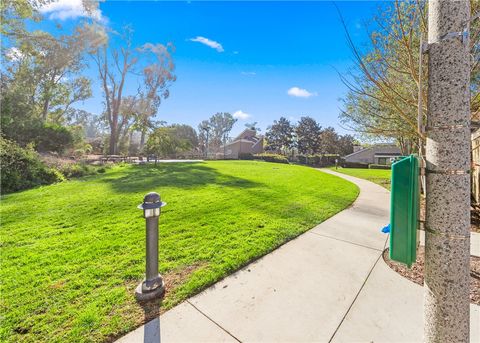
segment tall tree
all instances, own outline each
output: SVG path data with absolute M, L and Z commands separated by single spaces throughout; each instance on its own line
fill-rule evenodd
M 197 146 L 198 142 L 197 134 L 193 128 L 187 125 L 174 124 L 170 126 L 155 129 L 149 137 L 146 146 L 147 153 L 153 154 L 159 157 L 172 157 L 176 158 L 178 153 L 185 152 L 195 148 Z
M 346 135 L 341 135 L 338 140 L 337 145 L 337 149 L 335 153 L 337 153 L 341 156 L 345 156 L 349 154 L 353 153 L 355 140 L 353 136 L 348 134 Z
M 276 119 L 271 126 L 267 128 L 266 134 L 265 136 L 267 143 L 266 149 L 269 150 L 286 154 L 293 147 L 294 137 L 294 129 L 289 120 L 282 116 L 278 121 Z
M 105 117 L 110 129 L 109 148 L 109 154 L 117 154 L 119 140 L 128 125 L 129 120 L 133 117 L 129 111 L 122 113 L 121 109 L 124 98 L 125 84 L 130 81 L 129 75 L 143 73 L 143 84 L 138 85 L 137 92 L 131 95 L 130 101 L 133 105 L 140 97 L 152 102 L 152 106 L 159 105 L 161 99 L 168 96 L 168 85 L 175 80 L 173 59 L 171 54 L 174 47 L 170 44 L 164 45 L 147 43 L 135 49 L 132 45 L 132 30 L 128 27 L 124 27 L 124 32 L 118 47 L 110 46 L 103 44 L 92 52 L 92 57 L 96 64 L 103 91 L 105 106 Z M 154 114 L 149 111 L 150 106 L 146 106 L 147 111 L 143 115 L 149 117 Z
M 84 54 L 88 38 L 77 32 L 71 35 L 52 36 L 52 34 L 36 30 L 28 35 L 19 37 L 14 41 L 10 40 L 10 43 L 15 43 L 10 48 L 2 49 L 2 54 L 4 65 L 2 72 L 5 77 L 4 81 L 8 86 L 25 95 L 23 99 L 17 97 L 17 101 L 24 101 L 31 115 L 39 118 L 44 122 L 62 123 L 65 114 L 74 102 L 85 100 L 91 96 L 90 80 L 80 74 L 85 67 Z
M 210 142 L 209 141 L 211 128 L 209 120 L 203 120 L 198 126 L 198 131 L 199 145 L 202 152 L 206 159 L 207 157 L 208 159 L 208 154 L 209 146 Z
M 321 129 L 319 140 L 320 138 L 320 152 L 323 154 L 334 154 L 338 152 L 338 146 L 339 136 L 333 127 L 328 127 L 322 130 Z
M 211 128 L 211 137 L 210 141 L 212 146 L 218 149 L 223 143 L 224 149 L 224 155 L 225 153 L 225 145 L 227 142 L 228 136 L 237 120 L 230 113 L 226 112 L 218 112 L 209 119 L 209 123 Z
M 321 132 L 321 126 L 311 117 L 306 116 L 301 118 L 297 125 L 295 129 L 297 149 L 300 154 L 316 154 L 320 152 L 321 144 L 320 138 Z

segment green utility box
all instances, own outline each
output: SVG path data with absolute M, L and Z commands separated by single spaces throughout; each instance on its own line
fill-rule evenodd
M 418 160 L 416 156 L 410 155 L 392 164 L 391 192 L 390 235 L 390 259 L 405 264 L 409 267 L 416 261 L 416 251 L 418 242 L 417 235 L 419 212 L 420 193 L 419 186 L 419 171 Z

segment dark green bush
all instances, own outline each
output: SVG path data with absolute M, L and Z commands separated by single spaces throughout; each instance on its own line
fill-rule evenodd
M 41 185 L 45 185 L 65 180 L 63 175 L 53 168 L 47 167 L 39 158 L 36 152 L 29 148 L 22 148 L 14 142 L 4 139 L 0 137 L 0 154 L 1 176 L 1 193 L 4 194 L 26 189 Z
M 67 178 L 69 179 L 78 177 L 82 177 L 88 175 L 96 174 L 98 169 L 92 166 L 91 166 L 84 163 L 72 163 L 70 164 L 64 164 L 60 166 L 57 167 L 60 172 Z M 104 173 L 106 168 L 102 168 Z
M 287 164 L 289 163 L 288 159 L 284 156 L 283 155 L 275 154 L 264 153 L 262 154 L 258 154 L 254 155 L 255 160 L 256 159 L 259 159 L 268 162 L 283 163 Z
M 368 168 L 371 169 L 384 169 L 388 170 L 391 169 L 391 165 L 372 164 L 369 164 Z
M 36 147 L 37 151 L 44 152 L 62 152 L 73 145 L 73 136 L 69 129 L 65 127 L 57 125 L 46 124 L 38 129 L 37 134 L 34 140 Z
M 367 163 L 353 162 L 349 162 L 345 161 L 341 163 L 341 166 L 345 168 L 363 168 L 368 169 L 368 165 Z
M 326 154 L 324 155 L 300 155 L 296 156 L 296 161 L 297 159 L 298 163 L 312 166 L 326 167 L 335 165 L 335 160 L 337 159 L 340 165 L 341 159 L 339 155 L 335 154 Z
M 254 155 L 251 153 L 239 153 L 238 156 L 239 159 L 242 160 L 252 160 L 254 159 Z
M 25 147 L 30 144 L 34 145 L 36 150 L 40 152 L 56 152 L 61 153 L 66 149 L 72 147 L 74 138 L 69 129 L 63 126 L 51 124 L 45 124 L 39 120 L 34 119 L 19 123 L 12 121 L 3 126 L 1 131 L 4 138 L 17 142 L 21 147 Z

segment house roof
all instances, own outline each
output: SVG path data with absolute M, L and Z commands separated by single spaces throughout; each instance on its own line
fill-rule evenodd
M 254 145 L 258 142 L 251 141 L 253 140 L 243 139 L 237 139 L 235 140 L 234 140 L 230 142 L 225 144 L 225 146 L 229 146 L 234 144 L 238 142 L 250 143 L 250 144 Z M 222 146 L 223 148 L 223 145 Z
M 364 148 L 355 152 L 352 153 L 348 155 L 344 156 L 344 158 L 347 158 L 353 156 L 357 154 L 368 150 L 372 148 L 371 147 L 369 148 Z
M 240 139 L 241 139 L 246 132 L 253 132 L 254 136 L 256 136 L 256 130 L 252 130 L 252 129 L 247 128 L 243 130 L 233 141 Z
M 352 153 L 348 155 L 344 156 L 344 158 L 348 158 L 369 150 L 374 150 L 374 154 L 376 155 L 380 155 L 391 156 L 401 155 L 401 153 L 394 152 L 388 151 L 390 152 L 383 152 L 381 151 L 382 147 L 386 148 L 386 149 L 390 148 L 394 148 L 398 149 L 398 147 L 394 144 L 375 144 L 370 147 L 361 149 L 361 150 Z

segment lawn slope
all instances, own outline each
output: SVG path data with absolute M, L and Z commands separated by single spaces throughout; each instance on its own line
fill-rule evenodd
M 390 190 L 391 186 L 391 170 L 373 169 L 349 168 L 340 168 L 336 169 L 334 168 L 330 168 L 331 170 L 346 174 L 352 176 L 368 180 L 377 184 L 389 190 Z
M 135 301 L 133 291 L 144 275 L 144 220 L 136 207 L 148 191 L 157 191 L 168 204 L 163 210 L 160 221 L 160 271 L 166 280 L 167 292 L 161 308 L 165 310 L 236 270 L 250 261 L 269 252 L 286 241 L 309 229 L 351 204 L 358 194 L 356 186 L 344 180 L 307 167 L 247 161 L 219 161 L 189 164 L 185 163 L 114 167 L 104 174 L 39 188 L 3 197 L 0 210 L 1 218 L 1 322 L 0 341 L 17 342 L 95 342 L 110 341 L 133 329 L 158 312 L 155 308 L 142 309 Z

